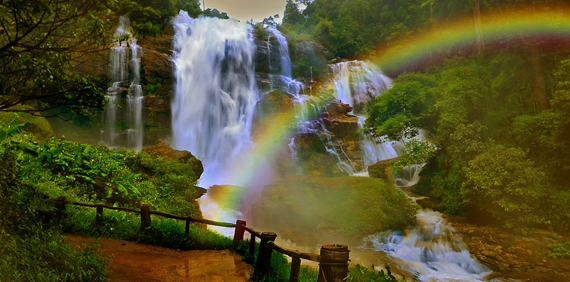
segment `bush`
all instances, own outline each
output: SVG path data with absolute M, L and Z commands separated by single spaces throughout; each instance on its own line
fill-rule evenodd
M 566 241 L 568 242 L 564 242 L 552 244 L 548 245 L 548 246 L 551 250 L 548 255 L 549 257 L 556 258 L 570 258 L 570 241 Z
M 473 203 L 482 209 L 489 212 L 497 219 L 505 223 L 506 227 L 519 229 L 545 221 L 540 209 L 541 200 L 543 202 L 544 188 L 543 183 L 545 174 L 540 169 L 535 167 L 533 162 L 526 157 L 526 152 L 516 148 L 506 148 L 502 146 L 494 146 L 489 149 L 469 162 L 469 166 L 465 168 L 467 182 L 463 184 L 462 188 L 472 195 Z

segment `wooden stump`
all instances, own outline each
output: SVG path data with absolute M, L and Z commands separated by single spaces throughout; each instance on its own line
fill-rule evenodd
M 320 251 L 321 258 L 319 266 L 319 273 L 318 282 L 344 282 L 348 274 L 348 269 L 349 253 L 348 246 L 335 244 L 333 245 L 325 245 L 321 247 L 321 253 Z
M 262 277 L 266 275 L 271 273 L 271 256 L 273 251 L 272 247 L 267 244 L 276 240 L 277 235 L 272 232 L 263 232 L 261 235 L 261 240 L 254 272 L 253 277 Z

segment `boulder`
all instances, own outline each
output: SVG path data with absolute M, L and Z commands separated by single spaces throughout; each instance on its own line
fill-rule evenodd
M 330 132 L 334 134 L 336 138 L 343 138 L 348 135 L 353 136 L 359 136 L 360 133 L 358 132 L 360 128 L 359 121 L 358 117 L 348 114 L 339 114 L 337 115 L 332 115 L 329 117 L 324 117 L 323 120 L 325 126 Z
M 389 177 L 391 173 L 391 169 L 392 165 L 398 161 L 398 158 L 391 158 L 393 159 L 388 159 L 382 160 L 368 167 L 368 172 L 370 177 L 376 178 L 380 178 L 385 180 L 389 180 Z
M 152 156 L 157 157 L 162 157 L 174 160 L 188 162 L 193 164 L 193 172 L 194 170 L 199 177 L 203 172 L 203 167 L 201 161 L 199 160 L 188 151 L 184 151 L 176 150 L 168 146 L 163 143 L 158 144 L 149 146 L 142 149 L 142 151 L 147 153 Z

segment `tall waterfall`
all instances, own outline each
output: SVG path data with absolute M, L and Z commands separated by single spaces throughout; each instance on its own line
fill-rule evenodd
M 257 96 L 257 92 L 255 83 L 253 58 L 255 49 L 251 27 L 246 24 L 235 21 L 202 17 L 195 20 L 182 10 L 173 22 L 175 31 L 173 60 L 175 65 L 176 84 L 172 107 L 173 144 L 175 148 L 192 152 L 203 162 L 205 169 L 200 181 L 200 186 L 209 187 L 214 184 L 232 184 L 227 172 L 237 167 L 252 144 L 250 135 L 254 106 Z
M 105 113 L 103 136 L 104 142 L 109 148 L 116 148 L 122 146 L 140 151 L 143 145 L 143 125 L 142 118 L 143 96 L 142 88 L 140 84 L 140 61 L 142 54 L 142 48 L 137 45 L 136 39 L 132 34 L 130 30 L 130 22 L 127 16 L 121 16 L 118 27 L 114 35 L 115 41 L 114 45 L 110 48 L 110 76 L 112 80 L 112 85 L 108 88 L 106 96 L 108 100 Z M 119 134 L 117 131 L 117 116 L 119 112 L 117 105 L 121 99 L 121 95 L 126 85 L 129 85 L 127 91 L 125 116 L 129 126 L 126 130 L 127 140 L 122 142 L 117 138 Z

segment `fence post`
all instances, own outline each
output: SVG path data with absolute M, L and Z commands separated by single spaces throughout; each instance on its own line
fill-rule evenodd
M 243 239 L 245 230 L 246 222 L 242 220 L 237 220 L 236 222 L 236 226 L 233 240 L 233 244 L 234 248 L 237 248 L 240 243 Z
M 348 246 L 344 245 L 335 244 L 333 245 L 326 245 L 322 246 L 320 254 L 321 258 L 319 265 L 319 271 L 318 282 L 344 282 L 348 274 L 348 269 L 349 253 Z
M 186 221 L 185 233 L 185 237 L 188 238 L 189 238 L 190 222 L 190 221 L 188 218 Z
M 255 243 L 256 237 L 254 233 L 251 233 L 250 241 L 249 252 L 250 256 L 251 255 L 253 261 L 253 259 L 255 251 Z
M 145 229 L 150 227 L 151 225 L 150 209 L 150 205 L 146 204 L 142 204 L 140 212 L 141 212 L 141 229 Z
M 253 277 L 262 277 L 267 274 L 270 274 L 271 270 L 271 256 L 273 251 L 272 247 L 267 244 L 276 240 L 277 235 L 272 232 L 263 232 L 261 235 L 261 240 L 254 272 Z
M 95 225 L 98 229 L 102 224 L 104 219 L 103 214 L 103 207 L 102 205 L 98 205 L 96 208 L 96 216 Z
M 56 207 L 56 218 L 59 220 L 63 220 L 64 216 L 65 216 L 66 206 L 66 198 L 65 196 L 61 196 L 57 198 Z
M 290 274 L 289 282 L 297 282 L 299 281 L 299 277 L 301 260 L 299 257 L 292 257 L 292 260 Z

